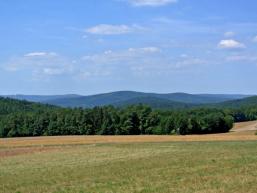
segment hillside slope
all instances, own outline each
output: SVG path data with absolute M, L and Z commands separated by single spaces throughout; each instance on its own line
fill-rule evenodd
M 0 115 L 4 115 L 12 113 L 21 112 L 33 112 L 37 111 L 50 109 L 57 108 L 57 107 L 50 105 L 41 104 L 32 102 L 24 101 L 22 101 L 14 99 L 0 97 Z
M 16 99 L 55 105 L 63 107 L 75 107 L 92 108 L 96 106 L 114 105 L 115 106 L 123 106 L 141 103 L 143 104 L 147 104 L 154 108 L 165 108 L 169 107 L 171 108 L 176 107 L 183 108 L 189 106 L 196 105 L 214 104 L 221 103 L 227 101 L 248 97 L 248 95 L 242 95 L 208 94 L 197 94 L 177 93 L 161 94 L 153 93 L 149 93 L 129 91 L 119 91 L 117 92 L 106 93 L 100 94 L 87 96 L 75 95 L 44 95 L 8 95 L 8 97 Z
M 40 102 L 42 103 L 46 101 L 56 100 L 64 98 L 74 99 L 75 98 L 81 97 L 82 96 L 73 94 L 61 95 L 26 95 L 18 94 L 16 95 L 2 95 L 2 97 L 15 99 L 20 100 L 24 100 L 32 102 Z
M 176 102 L 170 100 L 158 98 L 156 97 L 138 97 L 136 98 L 135 98 L 120 102 L 111 104 L 112 105 L 118 107 L 125 107 L 130 105 L 134 105 L 141 104 L 147 105 L 155 109 L 179 109 L 188 108 L 196 106 L 196 105 L 193 104 Z
M 164 104 L 160 106 L 165 106 L 164 103 L 167 102 L 166 106 L 170 106 L 170 103 L 185 103 L 190 105 L 193 104 L 201 104 L 218 103 L 230 100 L 247 97 L 243 95 L 196 95 L 184 93 L 176 93 L 164 94 L 148 93 L 128 91 L 120 91 L 118 92 L 114 92 L 95 95 L 77 97 L 73 98 L 67 97 L 44 101 L 43 102 L 60 106 L 67 107 L 86 107 L 91 108 L 97 106 L 112 105 L 116 105 L 123 106 L 128 104 L 132 104 L 133 101 L 137 103 L 139 102 L 145 104 L 149 104 L 150 99 L 146 99 L 150 97 L 152 101 L 158 98 L 158 103 Z
M 250 97 L 242 99 L 237 100 L 233 100 L 224 102 L 218 104 L 214 104 L 214 106 L 218 107 L 231 108 L 238 108 L 252 106 L 256 106 L 257 104 L 257 96 L 253 96 L 255 97 Z

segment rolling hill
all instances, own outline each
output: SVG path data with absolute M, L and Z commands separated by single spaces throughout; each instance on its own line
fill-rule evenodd
M 186 106 L 190 106 L 198 104 L 218 103 L 230 100 L 239 99 L 243 98 L 248 96 L 240 95 L 196 95 L 184 93 L 176 93 L 164 94 L 148 93 L 128 91 L 120 91 L 118 92 L 114 92 L 102 94 L 88 96 L 84 96 L 72 98 L 68 97 L 61 98 L 45 101 L 43 101 L 47 103 L 65 107 L 86 107 L 91 108 L 97 106 L 111 105 L 118 106 L 125 106 L 129 104 L 138 104 L 139 102 L 143 104 L 151 104 L 152 107 L 157 106 L 177 106 L 175 107 L 181 106 L 185 107 Z M 159 103 L 156 106 L 153 102 Z
M 132 105 L 142 104 L 147 105 L 155 109 L 179 109 L 190 108 L 198 105 L 194 104 L 184 103 L 179 102 L 175 102 L 167 99 L 163 99 L 155 97 L 138 97 L 136 98 L 132 98 L 132 99 L 116 103 L 114 103 L 111 105 L 118 107 L 124 107 Z
M 248 97 L 243 99 L 233 100 L 228 101 L 216 104 L 212 104 L 216 107 L 234 108 L 238 108 L 252 106 L 256 106 L 257 104 L 257 96 L 252 96 L 254 97 Z
M 50 109 L 58 108 L 58 107 L 50 105 L 43 104 L 31 102 L 18 100 L 14 99 L 0 97 L 0 115 L 2 115 L 19 112 L 32 112 L 45 110 Z
M 11 98 L 36 102 L 47 104 L 55 105 L 63 107 L 75 107 L 92 108 L 96 106 L 100 106 L 111 105 L 120 107 L 139 103 L 146 104 L 154 108 L 182 108 L 191 107 L 197 105 L 213 104 L 222 103 L 227 101 L 236 100 L 242 99 L 248 97 L 248 95 L 227 95 L 223 94 L 219 95 L 205 94 L 198 94 L 176 93 L 162 94 L 127 91 L 120 91 L 116 92 L 113 92 L 101 94 L 87 96 L 75 95 L 55 95 L 51 96 L 33 95 L 12 95 L 4 96 Z
M 26 95 L 19 94 L 15 95 L 2 95 L 2 97 L 10 98 L 20 100 L 24 100 L 32 102 L 39 102 L 44 103 L 44 101 L 59 100 L 57 99 L 67 98 L 72 99 L 77 98 L 82 96 L 73 94 L 63 95 Z

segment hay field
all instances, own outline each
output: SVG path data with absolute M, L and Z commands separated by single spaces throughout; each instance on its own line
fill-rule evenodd
M 174 136 L 160 136 L 156 135 L 146 136 L 72 136 L 50 137 L 38 137 L 20 138 L 0 139 L 0 148 L 15 147 L 42 146 L 68 145 L 75 145 L 105 143 L 124 143 L 147 142 L 168 142 L 175 141 L 173 142 L 186 141 L 229 141 L 252 140 L 257 140 L 257 136 L 254 135 L 257 129 L 257 121 L 251 121 L 253 122 L 237 123 L 230 133 L 221 134 L 203 135 Z
M 12 139 L 1 139 L 0 144 L 0 193 L 93 193 L 122 192 L 126 193 L 137 192 L 156 192 L 164 193 L 168 192 L 189 193 L 193 192 L 202 193 L 256 193 L 257 187 L 257 137 L 254 130 L 257 122 L 236 124 L 232 132 L 227 134 L 192 136 L 116 136 L 102 137 L 98 136 L 86 137 L 81 136 L 61 137 L 22 138 Z

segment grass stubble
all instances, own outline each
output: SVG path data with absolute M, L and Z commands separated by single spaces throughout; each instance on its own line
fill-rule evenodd
M 253 138 L 249 137 L 245 141 L 247 135 L 256 137 L 251 129 L 247 129 L 239 132 L 233 132 L 229 134 L 220 134 L 221 139 L 224 139 L 224 135 L 242 137 L 241 140 L 210 140 L 208 135 L 206 140 L 201 140 L 203 136 L 199 136 L 200 141 L 194 140 L 183 141 L 169 140 L 159 141 L 162 136 L 156 140 L 158 136 L 149 140 L 148 136 L 140 136 L 133 141 L 134 136 L 117 138 L 122 141 L 111 142 L 109 138 L 102 137 L 100 141 L 91 141 L 87 143 L 72 143 L 64 137 L 50 138 L 48 143 L 46 138 L 40 142 L 35 139 L 13 139 L 1 140 L 0 145 L 0 193 L 88 193 L 97 192 L 101 193 L 122 192 L 126 193 L 137 192 L 156 192 L 164 193 L 168 192 L 185 193 L 195 192 L 200 193 L 257 193 L 257 140 Z M 237 124 L 234 130 L 243 129 Z M 58 143 L 53 143 L 53 139 L 58 139 Z M 73 142 L 78 137 L 73 137 Z M 246 128 L 245 124 L 242 128 Z

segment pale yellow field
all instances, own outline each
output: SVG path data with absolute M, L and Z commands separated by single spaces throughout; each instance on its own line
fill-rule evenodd
M 160 136 L 156 135 L 146 136 L 140 135 L 142 136 L 72 136 L 50 137 L 34 137 L 20 138 L 0 139 L 0 148 L 7 147 L 22 147 L 33 146 L 42 147 L 46 146 L 67 145 L 93 144 L 106 143 L 125 143 L 148 142 L 165 142 L 196 141 L 234 141 L 257 140 L 257 135 L 255 135 L 257 128 L 257 121 L 253 121 L 251 122 L 237 123 L 234 127 L 230 133 L 221 134 L 201 135 L 176 136 Z
M 183 193 L 256 193 L 257 187 L 257 137 L 254 132 L 257 122 L 237 123 L 232 131 L 226 134 L 181 136 L 72 136 L 0 139 L 0 193 L 123 193 L 168 193 L 172 192 Z

